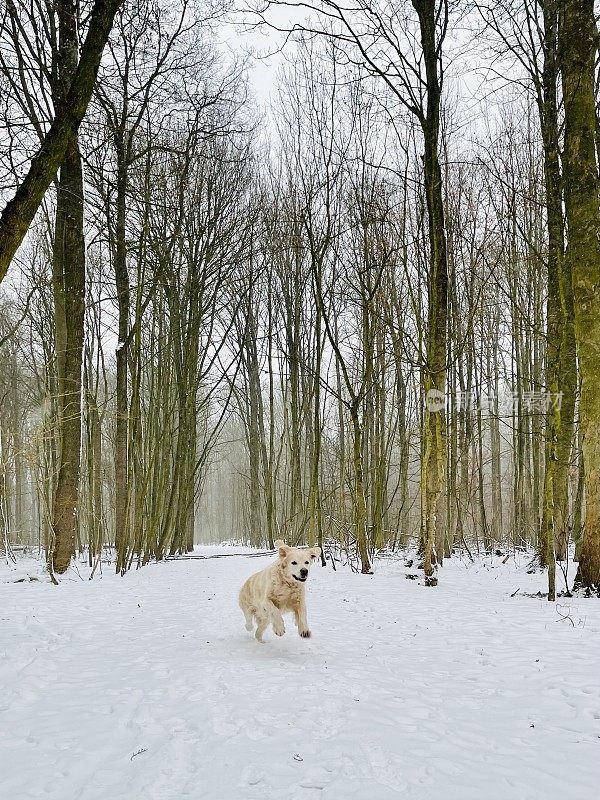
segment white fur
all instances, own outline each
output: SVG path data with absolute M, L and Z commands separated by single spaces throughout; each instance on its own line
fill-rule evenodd
M 276 635 L 282 636 L 285 632 L 283 613 L 293 612 L 300 637 L 307 638 L 311 635 L 307 622 L 305 598 L 305 581 L 300 580 L 308 575 L 309 568 L 319 558 L 321 551 L 320 547 L 304 548 L 292 548 L 284 544 L 282 540 L 276 540 L 275 545 L 278 549 L 278 560 L 249 578 L 242 587 L 239 594 L 239 604 L 245 616 L 247 630 L 252 631 L 256 620 L 255 636 L 259 643 L 263 641 L 263 633 L 270 623 Z

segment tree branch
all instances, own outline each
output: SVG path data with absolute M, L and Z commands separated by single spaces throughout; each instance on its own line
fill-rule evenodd
M 0 282 L 4 278 L 12 259 L 24 238 L 49 186 L 61 165 L 69 142 L 77 131 L 86 112 L 94 86 L 103 50 L 109 36 L 115 14 L 123 0 L 96 0 L 91 15 L 89 28 L 82 50 L 78 68 L 71 85 L 64 106 L 56 111 L 53 122 L 42 142 L 40 150 L 32 160 L 29 171 L 15 195 L 4 208 L 0 220 Z

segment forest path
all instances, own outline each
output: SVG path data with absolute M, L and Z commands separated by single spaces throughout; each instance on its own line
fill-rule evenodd
M 245 631 L 236 593 L 247 576 L 271 561 L 269 557 L 183 560 L 152 565 L 121 578 L 106 572 L 89 583 L 70 574 L 58 588 L 44 582 L 0 583 L 0 797 L 4 800 L 334 800 L 553 800 L 592 797 L 600 784 L 600 602 L 565 598 L 556 605 L 512 592 L 543 589 L 544 575 L 526 575 L 523 565 L 493 557 L 475 565 L 448 561 L 434 590 L 406 577 L 402 561 L 381 562 L 374 577 L 314 567 L 307 588 L 308 619 L 314 636 L 308 641 L 297 636 L 292 618 L 286 618 L 287 634 L 279 640 L 269 629 L 261 646 Z M 3 568 L 0 578 L 9 581 L 17 572 Z

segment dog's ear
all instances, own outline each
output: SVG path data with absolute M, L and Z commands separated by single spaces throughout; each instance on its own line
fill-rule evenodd
M 309 551 L 310 556 L 313 561 L 317 559 L 321 554 L 321 548 L 317 546 L 310 548 Z
M 276 540 L 274 543 L 275 547 L 278 549 L 280 558 L 284 559 L 287 555 L 290 549 L 290 547 L 284 544 L 283 540 Z

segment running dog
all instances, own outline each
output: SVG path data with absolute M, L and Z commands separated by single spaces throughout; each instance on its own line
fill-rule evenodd
M 305 598 L 305 585 L 310 567 L 319 557 L 321 553 L 320 547 L 302 548 L 287 547 L 282 540 L 277 540 L 274 545 L 278 550 L 278 560 L 267 567 L 251 576 L 244 584 L 239 594 L 239 604 L 245 616 L 247 630 L 252 631 L 256 620 L 255 638 L 263 643 L 263 634 L 270 623 L 276 635 L 283 637 L 285 630 L 282 613 L 293 612 L 300 637 L 309 638 L 311 634 L 307 621 Z

